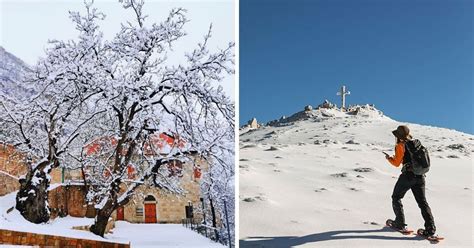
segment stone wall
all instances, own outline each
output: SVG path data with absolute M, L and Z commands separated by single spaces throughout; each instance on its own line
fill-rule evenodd
M 51 184 L 60 183 L 62 182 L 62 169 L 60 168 L 55 168 L 51 170 L 50 174 L 51 178 L 51 182 L 50 182 Z
M 58 216 L 62 216 L 69 215 L 75 217 L 93 217 L 93 209 L 91 212 L 90 206 L 87 205 L 85 198 L 86 193 L 83 185 L 62 185 L 49 191 L 48 195 L 49 205 L 51 209 L 52 219 Z
M 24 162 L 24 156 L 16 151 L 11 145 L 7 145 L 0 143 L 0 185 L 6 185 L 6 187 L 0 187 L 0 196 L 19 190 L 18 178 L 27 174 L 28 170 L 27 166 Z M 61 168 L 56 168 L 51 171 L 51 183 L 61 183 Z
M 0 191 L 0 196 L 3 196 L 17 190 L 19 190 L 20 186 L 20 185 L 17 178 L 15 178 L 7 174 L 4 174 L 0 172 L 0 186 L 1 184 Z
M 0 142 L 0 171 L 6 172 L 7 173 L 11 175 L 19 177 L 20 175 L 24 175 L 27 173 L 27 169 L 26 165 L 22 162 L 24 157 L 21 154 L 17 153 L 13 146 L 2 144 Z
M 22 245 L 48 247 L 71 247 L 104 248 L 129 248 L 131 244 L 123 244 L 108 242 L 91 240 L 71 238 L 59 236 L 38 234 L 34 233 L 20 232 L 16 231 L 4 230 L 0 229 L 0 244 Z

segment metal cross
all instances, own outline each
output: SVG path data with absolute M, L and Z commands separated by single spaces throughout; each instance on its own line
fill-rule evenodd
M 340 92 L 337 92 L 337 95 L 340 95 L 342 99 L 342 103 L 341 108 L 343 110 L 345 110 L 345 97 L 346 95 L 350 95 L 350 92 L 348 91 L 346 91 L 346 87 L 343 85 L 341 88 Z

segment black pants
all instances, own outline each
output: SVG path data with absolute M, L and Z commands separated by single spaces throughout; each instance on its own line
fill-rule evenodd
M 404 225 L 405 223 L 405 219 L 402 202 L 401 201 L 407 191 L 411 189 L 415 199 L 421 211 L 421 213 L 425 222 L 425 230 L 426 230 L 435 234 L 436 228 L 434 223 L 434 219 L 432 215 L 431 210 L 426 200 L 425 193 L 425 180 L 424 176 L 417 176 L 410 172 L 405 172 L 400 175 L 398 180 L 394 188 L 392 196 L 392 204 L 394 212 L 396 216 L 395 222 Z

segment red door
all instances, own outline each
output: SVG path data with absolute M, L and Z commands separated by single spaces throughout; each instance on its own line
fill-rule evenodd
M 117 210 L 117 220 L 124 220 L 124 209 L 123 207 L 119 207 Z
M 145 223 L 157 223 L 156 212 L 156 204 L 154 203 L 145 203 Z

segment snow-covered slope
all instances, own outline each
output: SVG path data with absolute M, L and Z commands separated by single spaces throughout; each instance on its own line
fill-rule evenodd
M 27 95 L 32 93 L 32 91 L 27 89 L 28 88 L 21 82 L 27 72 L 31 71 L 27 64 L 12 54 L 8 52 L 2 47 L 0 45 L 0 95 L 5 94 L 8 98 L 8 96 L 19 95 Z
M 363 106 L 357 111 L 347 114 L 335 109 L 323 109 L 301 112 L 291 120 L 281 119 L 261 128 L 253 130 L 241 130 L 240 141 L 240 247 L 431 247 L 429 241 L 414 236 L 405 236 L 384 227 L 385 219 L 394 217 L 391 204 L 391 195 L 400 170 L 387 162 L 382 151 L 393 154 L 395 140 L 391 132 L 400 124 L 408 125 L 414 138 L 420 139 L 430 152 L 432 166 L 426 177 L 426 195 L 434 216 L 439 235 L 447 238 L 437 246 L 448 247 L 473 247 L 473 210 L 472 193 L 474 136 L 448 129 L 398 122 L 386 116 L 373 107 Z M 408 192 L 403 200 L 407 224 L 412 229 L 423 228 L 423 220 L 412 193 Z

